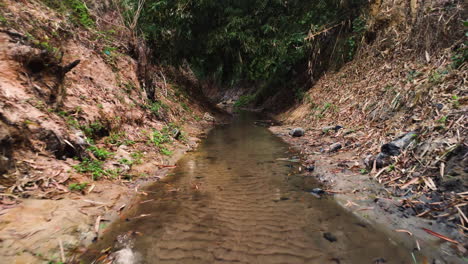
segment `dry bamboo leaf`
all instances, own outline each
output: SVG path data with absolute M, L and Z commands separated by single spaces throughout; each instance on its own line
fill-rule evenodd
M 440 175 L 443 179 L 444 175 L 445 163 L 442 162 L 440 166 Z
M 396 229 L 395 231 L 397 232 L 406 233 L 410 235 L 411 236 L 413 236 L 413 232 L 412 234 L 410 231 L 403 229 Z
M 416 183 L 419 182 L 420 178 L 419 177 L 415 177 L 417 178 L 414 178 L 409 181 L 400 187 L 401 189 L 405 189 L 407 188 L 411 185 Z
M 432 178 L 427 177 L 423 177 L 423 179 L 426 185 L 427 186 L 432 190 L 437 190 L 436 186 L 432 179 Z
M 435 236 L 439 238 L 455 244 L 459 244 L 459 242 L 449 238 L 445 236 L 431 230 L 424 228 L 421 229 L 423 230 L 429 234 Z

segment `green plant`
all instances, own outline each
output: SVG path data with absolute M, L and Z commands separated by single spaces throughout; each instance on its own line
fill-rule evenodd
M 166 133 L 162 133 L 161 131 L 155 130 L 154 130 L 150 137 L 151 142 L 156 146 L 158 146 L 158 147 L 165 143 L 170 142 L 170 138 L 168 134 Z
M 234 107 L 236 108 L 240 108 L 245 107 L 251 103 L 255 100 L 255 95 L 251 94 L 247 94 L 249 95 L 244 95 L 240 96 L 236 102 L 234 103 Z
M 63 0 L 59 1 L 51 0 L 42 0 L 46 5 L 63 13 L 70 12 L 72 22 L 76 24 L 80 24 L 86 28 L 95 27 L 95 22 L 90 13 L 84 1 L 80 0 Z
M 144 108 L 148 109 L 148 110 L 152 113 L 158 118 L 162 118 L 161 108 L 162 109 L 168 109 L 168 106 L 165 104 L 159 101 L 157 101 L 148 105 L 144 105 Z
M 394 170 L 395 169 L 395 165 L 393 164 L 391 164 L 391 166 L 390 164 L 386 170 L 388 172 L 390 172 Z
M 448 74 L 448 71 L 446 70 L 437 70 L 433 72 L 432 73 L 429 78 L 429 81 L 432 83 L 440 83 L 442 80 L 444 75 Z
M 422 75 L 422 73 L 418 71 L 414 70 L 412 70 L 407 73 L 407 82 L 411 82 L 415 80 L 415 78 L 416 78 Z
M 82 183 L 72 183 L 69 185 L 69 189 L 72 191 L 81 191 L 85 189 L 88 185 L 87 181 Z
M 105 130 L 105 128 L 103 124 L 98 120 L 93 122 L 88 125 L 82 125 L 79 127 L 85 134 L 87 136 L 91 138 L 93 138 L 104 130 Z
M 163 155 L 170 156 L 172 155 L 172 152 L 166 148 L 165 147 L 161 147 L 163 148 L 160 148 L 160 151 Z
M 187 104 L 185 103 L 181 103 L 182 108 L 186 111 L 189 112 L 191 111 Z
M 360 173 L 364 175 L 369 173 L 367 169 L 363 168 L 361 170 L 360 168 Z
M 105 160 L 110 157 L 114 155 L 113 153 L 106 150 L 102 148 L 99 148 L 93 145 L 93 146 L 88 147 L 88 149 L 87 150 L 92 152 L 94 156 L 100 160 Z
M 102 168 L 103 163 L 102 161 L 96 160 L 85 159 L 79 164 L 72 167 L 78 172 L 81 173 L 90 173 L 92 176 L 92 180 L 96 180 L 106 175 L 108 175 L 108 172 Z
M 142 163 L 142 159 L 144 155 L 142 152 L 139 151 L 131 153 L 131 156 L 133 160 L 133 164 L 140 164 Z
M 452 104 L 454 108 L 458 109 L 460 106 L 459 97 L 457 95 L 453 95 L 452 98 Z
M 0 15 L 0 25 L 6 25 L 8 21 L 7 20 L 1 13 Z
M 131 90 L 136 90 L 136 85 L 131 81 L 127 81 L 129 82 L 126 82 L 122 84 L 123 86 L 124 91 L 128 94 L 129 94 L 133 91 Z
M 440 123 L 445 124 L 447 119 L 447 116 L 442 116 L 441 118 L 436 121 L 436 122 Z

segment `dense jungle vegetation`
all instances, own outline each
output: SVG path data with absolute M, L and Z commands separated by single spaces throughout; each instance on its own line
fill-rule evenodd
M 233 85 L 241 81 L 278 83 L 289 80 L 306 69 L 311 50 L 313 36 L 317 33 L 339 25 L 347 24 L 348 38 L 339 49 L 346 55 L 343 60 L 350 60 L 356 47 L 356 41 L 352 35 L 358 33 L 363 23 L 360 17 L 362 7 L 368 1 L 358 0 L 349 0 L 345 1 L 333 0 L 302 1 L 296 0 L 225 0 L 221 1 L 209 0 L 194 1 L 190 0 L 126 0 L 122 3 L 125 8 L 125 14 L 152 48 L 154 61 L 177 65 L 188 63 L 199 79 L 209 79 L 225 85 Z

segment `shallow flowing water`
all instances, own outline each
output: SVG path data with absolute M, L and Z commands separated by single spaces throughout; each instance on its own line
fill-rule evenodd
M 190 153 L 180 160 L 170 176 L 146 189 L 148 193 L 125 218 L 113 224 L 101 239 L 83 258 L 88 263 L 100 257 L 99 251 L 110 247 L 119 252 L 113 254 L 118 263 L 252 263 L 266 264 L 275 263 L 293 264 L 298 263 L 413 263 L 408 250 L 398 246 L 377 230 L 343 210 L 330 198 L 317 198 L 306 190 L 318 186 L 313 177 L 298 173 L 298 163 L 281 160 L 295 155 L 288 151 L 288 145 L 264 128 L 253 125 L 254 117 L 249 113 L 234 120 L 230 125 L 214 128 L 196 152 Z

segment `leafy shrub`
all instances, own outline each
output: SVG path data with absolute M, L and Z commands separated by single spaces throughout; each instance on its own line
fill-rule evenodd
M 244 96 L 240 96 L 238 100 L 234 103 L 234 107 L 236 108 L 240 108 L 245 107 L 254 101 L 255 97 L 255 95 L 242 95 Z
M 87 150 L 92 152 L 94 156 L 100 160 L 105 160 L 110 157 L 114 155 L 113 153 L 106 150 L 102 148 L 99 148 L 95 146 L 90 146 Z
M 312 27 L 319 31 L 330 25 L 353 19 L 356 15 L 356 10 L 367 2 L 362 0 L 349 0 L 347 9 L 340 5 L 340 1 L 266 1 L 262 0 L 242 1 L 219 1 L 213 0 L 199 1 L 177 0 L 147 0 L 142 8 L 138 21 L 139 28 L 154 50 L 154 59 L 176 65 L 180 65 L 187 62 L 198 78 L 213 79 L 222 83 L 232 85 L 244 80 L 259 81 L 267 81 L 275 78 L 284 79 L 293 74 L 297 66 L 306 64 L 309 53 L 310 43 L 305 39 Z M 138 9 L 139 0 L 124 0 L 123 5 L 128 23 L 133 26 L 133 19 Z M 362 31 L 363 23 L 359 20 L 354 23 L 357 31 Z
M 79 24 L 87 28 L 93 27 L 95 26 L 95 22 L 90 13 L 84 1 L 80 0 L 59 0 L 61 1 L 53 0 L 42 0 L 45 4 L 51 8 L 58 10 L 60 12 L 65 13 L 70 12 L 72 21 L 77 24 Z
M 159 147 L 160 146 L 165 143 L 170 142 L 170 138 L 168 134 L 167 133 L 163 133 L 160 131 L 156 130 L 155 129 L 151 135 L 151 141 L 154 145 Z
M 81 191 L 85 189 L 88 185 L 88 183 L 86 182 L 82 183 L 72 183 L 69 185 L 69 189 L 72 191 Z
M 92 176 L 92 180 L 96 180 L 104 176 L 109 174 L 109 172 L 102 168 L 103 163 L 102 161 L 96 160 L 85 159 L 79 164 L 72 167 L 78 172 L 81 173 L 90 173 Z
M 172 152 L 166 148 L 162 147 L 164 148 L 161 148 L 160 150 L 163 155 L 170 156 L 172 155 Z

